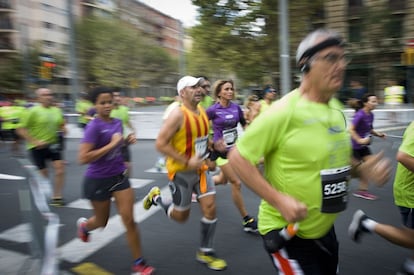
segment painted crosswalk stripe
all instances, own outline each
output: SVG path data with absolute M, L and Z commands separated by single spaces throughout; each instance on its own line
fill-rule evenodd
M 168 172 L 166 171 L 168 170 L 164 169 L 159 170 L 158 168 L 155 167 L 145 170 L 145 172 L 150 173 L 160 173 L 165 174 Z
M 4 274 L 26 274 L 23 269 L 22 271 L 22 265 L 30 265 L 26 267 L 32 270 L 35 261 L 31 260 L 30 256 L 15 252 L 3 249 L 0 248 L 0 259 L 1 273 Z M 20 273 L 23 272 L 25 273 Z
M 76 200 L 71 202 L 65 205 L 65 207 L 71 208 L 91 210 L 92 208 L 90 201 L 87 199 L 78 199 Z
M 10 241 L 21 243 L 27 243 L 31 241 L 32 239 L 31 231 L 31 227 L 29 223 L 23 223 L 25 224 L 20 224 L 2 232 L 1 231 L 0 238 L 0 239 Z
M 0 179 L 11 180 L 23 180 L 26 178 L 24 177 L 14 175 L 4 174 L 0 174 Z
M 103 230 L 97 230 L 93 233 L 91 242 L 86 244 L 81 242 L 76 238 L 69 242 L 59 248 L 59 254 L 62 255 L 61 258 L 67 261 L 76 263 L 81 261 L 113 240 L 125 232 L 121 219 L 119 215 L 115 215 L 109 219 L 107 227 Z M 32 241 L 32 235 L 31 228 L 29 223 L 24 223 L 11 228 L 0 233 L 0 239 L 14 242 L 27 243 Z M 154 207 L 147 211 L 142 208 L 142 200 L 134 204 L 135 222 L 140 222 L 157 212 L 161 208 Z M 90 202 L 86 199 L 78 199 L 66 205 L 68 207 L 82 209 L 91 209 Z M 153 180 L 147 179 L 131 179 L 131 186 L 134 188 L 141 188 L 153 182 Z M 170 194 L 168 187 L 164 187 L 161 191 L 163 195 L 166 199 L 170 199 Z M 82 249 L 82 253 L 78 252 Z M 2 257 L 0 257 L 1 262 Z
M 141 188 L 153 182 L 155 180 L 149 179 L 144 179 L 130 178 L 129 180 L 132 188 L 136 189 Z
M 76 200 L 71 202 L 66 205 L 65 207 L 80 209 L 91 210 L 92 208 L 90 201 L 87 199 L 78 199 Z M 153 182 L 155 180 L 147 179 L 143 179 L 131 178 L 130 181 L 131 186 L 134 190 L 135 189 L 141 188 Z
M 91 233 L 91 241 L 87 243 L 83 243 L 77 238 L 75 238 L 58 248 L 60 259 L 73 263 L 77 263 L 82 261 L 89 256 L 108 244 L 121 235 L 124 234 L 125 230 L 120 215 L 114 215 L 109 220 L 105 229 L 98 229 Z M 142 205 L 143 201 L 141 200 L 134 204 L 134 220 L 138 223 L 146 219 L 161 209 L 160 207 L 153 207 L 148 210 L 144 210 Z M 171 199 L 170 193 L 167 185 L 160 190 L 164 199 Z

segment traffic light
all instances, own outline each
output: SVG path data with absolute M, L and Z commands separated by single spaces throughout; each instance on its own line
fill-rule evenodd
M 50 81 L 52 80 L 53 72 L 53 70 L 56 66 L 55 58 L 53 56 L 46 54 L 40 54 L 39 57 L 40 64 L 39 69 L 39 78 L 43 80 Z
M 404 53 L 401 54 L 401 64 L 404 65 L 409 66 L 414 65 L 414 48 L 406 48 Z
M 43 61 L 42 64 L 42 66 L 53 69 L 56 65 L 54 62 Z
M 56 67 L 56 63 L 48 61 L 41 61 L 41 64 L 39 70 L 40 78 L 44 80 L 49 80 L 49 82 L 52 78 L 52 76 L 53 68 Z

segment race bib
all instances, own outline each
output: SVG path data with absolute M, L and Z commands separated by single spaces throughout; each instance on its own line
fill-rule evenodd
M 351 167 L 349 166 L 338 168 L 320 170 L 321 179 L 322 195 L 322 200 L 321 213 L 337 213 L 342 211 L 346 209 L 348 198 L 348 185 Z
M 223 130 L 223 137 L 225 144 L 229 147 L 233 146 L 236 141 L 238 137 L 237 128 L 233 128 L 231 129 Z
M 200 137 L 196 138 L 195 143 L 195 152 L 197 156 L 204 157 L 208 152 L 208 136 L 203 136 L 205 137 Z

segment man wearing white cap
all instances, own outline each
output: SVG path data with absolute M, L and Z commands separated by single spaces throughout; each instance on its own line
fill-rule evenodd
M 172 198 L 172 203 L 163 203 L 159 187 L 153 187 L 144 199 L 144 208 L 148 209 L 153 205 L 160 205 L 165 211 L 168 217 L 178 222 L 183 223 L 189 218 L 192 192 L 196 193 L 203 216 L 201 220 L 201 243 L 196 255 L 198 261 L 206 264 L 208 268 L 215 270 L 224 270 L 227 266 L 225 261 L 216 257 L 213 247 L 213 242 L 217 220 L 216 216 L 215 195 L 215 185 L 207 172 L 208 168 L 205 161 L 209 151 L 209 121 L 206 113 L 199 103 L 202 98 L 202 93 L 200 85 L 201 78 L 197 78 L 190 76 L 184 76 L 177 82 L 177 91 L 183 102 L 180 106 L 173 109 L 161 128 L 156 141 L 156 147 L 158 151 L 167 157 L 166 164 Z

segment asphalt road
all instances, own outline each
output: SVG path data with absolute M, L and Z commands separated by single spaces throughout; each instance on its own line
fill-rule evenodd
M 167 219 L 162 211 L 143 212 L 141 205 L 141 201 L 148 190 L 155 185 L 165 188 L 167 182 L 165 174 L 151 172 L 159 155 L 155 149 L 153 140 L 139 140 L 138 144 L 133 146 L 132 158 L 134 162 L 132 176 L 136 198 L 136 218 L 139 223 L 144 254 L 150 264 L 156 267 L 158 275 L 212 274 L 216 272 L 195 261 L 195 254 L 199 241 L 200 211 L 195 202 L 192 206 L 192 212 L 187 224 L 178 224 Z M 81 200 L 81 184 L 85 166 L 79 166 L 76 162 L 76 156 L 79 139 L 68 139 L 65 157 L 68 161 L 66 175 L 65 198 L 69 205 L 59 208 L 51 208 L 60 218 L 58 249 L 60 274 L 129 274 L 130 270 L 131 258 L 115 207 L 112 208 L 110 223 L 106 229 L 94 232 L 90 243 L 80 243 L 76 238 L 76 220 L 82 216 L 89 217 L 92 213 L 87 204 Z M 335 225 L 340 245 L 340 274 L 364 275 L 369 274 L 395 274 L 405 257 L 409 255 L 410 251 L 390 244 L 376 236 L 366 236 L 361 244 L 355 244 L 347 237 L 347 228 L 355 209 L 363 209 L 367 214 L 384 222 L 399 225 L 400 219 L 398 211 L 393 203 L 392 180 L 382 188 L 372 187 L 372 192 L 380 197 L 377 201 L 367 201 L 350 196 L 348 208 L 340 216 Z M 17 159 L 11 158 L 5 144 L 0 144 L 0 165 L 1 169 L 0 186 L 0 205 L 2 212 L 0 222 L 0 269 L 2 274 L 33 274 L 28 267 L 32 259 L 30 250 L 33 246 L 30 240 L 30 232 L 25 226 L 30 212 L 22 201 L 22 190 L 27 188 L 27 181 L 18 178 L 10 179 L 4 175 L 26 176 Z M 216 233 L 215 246 L 218 254 L 228 261 L 228 268 L 219 274 L 277 274 L 262 246 L 260 236 L 243 233 L 239 215 L 231 200 L 230 186 L 217 186 L 217 213 L 219 220 Z M 371 146 L 374 153 L 382 149 L 392 161 L 395 168 L 395 154 L 401 140 L 394 137 L 386 140 L 376 139 Z M 259 198 L 244 186 L 243 191 L 246 206 L 252 215 L 256 215 L 259 202 Z M 402 130 L 394 130 L 387 133 L 397 136 L 402 135 Z M 351 183 L 351 191 L 357 187 L 357 181 Z

